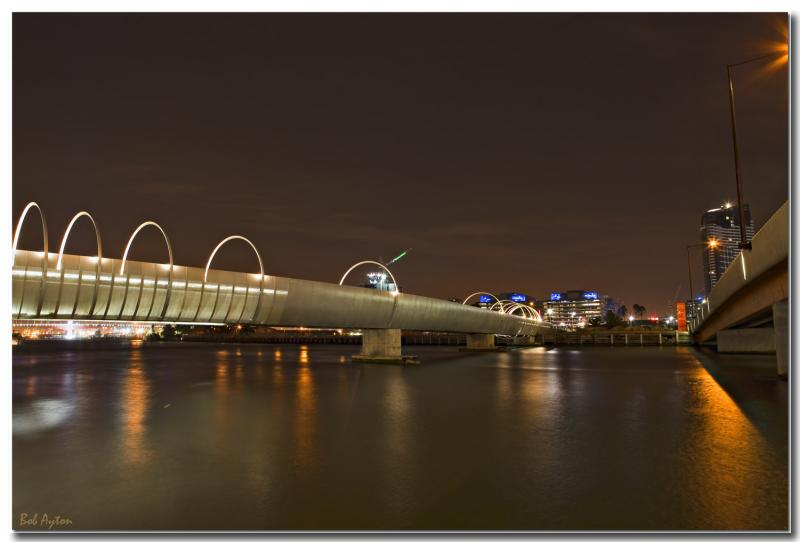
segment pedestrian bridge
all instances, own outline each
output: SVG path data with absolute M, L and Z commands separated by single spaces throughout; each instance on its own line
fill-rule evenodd
M 338 284 L 283 277 L 265 274 L 261 255 L 253 243 L 242 236 L 228 236 L 213 249 L 204 268 L 174 265 L 170 240 L 156 222 L 145 222 L 135 229 L 119 259 L 104 257 L 99 229 L 89 213 L 77 213 L 66 227 L 58 253 L 49 252 L 46 222 L 39 206 L 32 202 L 23 211 L 14 234 L 12 261 L 12 319 L 37 319 L 146 321 L 156 323 L 200 323 L 351 328 L 365 330 L 365 347 L 375 336 L 382 342 L 389 339 L 392 349 L 377 348 L 375 356 L 398 357 L 400 344 L 399 330 L 433 331 L 463 333 L 473 336 L 473 346 L 489 347 L 488 338 L 498 334 L 533 338 L 546 325 L 535 311 L 521 304 L 498 299 L 491 310 L 401 292 L 390 271 L 379 262 L 366 261 L 357 263 L 345 272 Z M 228 242 L 243 242 L 251 246 L 260 264 L 255 273 L 235 272 L 212 268 L 213 260 L 220 248 Z M 157 228 L 163 235 L 169 261 L 162 263 L 130 261 L 127 255 L 137 234 L 145 227 Z M 64 251 L 72 226 L 84 216 L 94 226 L 97 244 L 97 256 L 67 255 Z M 350 286 L 343 284 L 348 275 L 359 267 L 367 265 L 383 267 L 395 284 L 395 291 Z M 17 250 L 17 245 L 24 220 L 31 210 L 39 211 L 44 234 L 42 251 Z M 366 330 L 388 330 L 392 336 L 370 333 Z

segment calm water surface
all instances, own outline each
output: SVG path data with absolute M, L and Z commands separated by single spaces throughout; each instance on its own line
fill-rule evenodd
M 359 347 L 336 345 L 227 345 L 151 344 L 136 348 L 101 351 L 13 352 L 13 509 L 15 529 L 21 513 L 68 516 L 74 529 L 491 529 L 786 529 L 788 520 L 786 384 L 770 378 L 743 377 L 735 393 L 722 388 L 689 348 L 536 348 L 500 353 L 461 354 L 448 347 L 407 347 L 404 352 L 418 355 L 424 364 L 410 367 L 351 364 L 348 359 Z

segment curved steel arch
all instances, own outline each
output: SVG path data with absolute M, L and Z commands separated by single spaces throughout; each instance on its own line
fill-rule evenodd
M 518 309 L 520 305 L 519 303 L 509 300 L 499 300 L 490 307 L 490 310 L 499 305 L 499 312 L 504 315 L 511 316 L 518 318 L 518 316 L 512 314 L 514 310 Z M 520 335 L 521 328 L 518 328 L 514 335 L 515 336 Z M 526 318 L 523 315 L 522 318 Z
M 473 297 L 477 295 L 487 295 L 491 297 L 496 301 L 494 302 L 500 302 L 500 301 L 495 295 L 488 292 L 478 291 L 480 292 L 475 292 L 466 297 L 462 303 L 464 305 L 466 305 L 467 301 Z
M 387 272 L 391 278 L 393 283 L 395 286 L 395 291 L 391 292 L 394 297 L 394 301 L 390 318 L 386 328 L 390 328 L 395 316 L 397 305 L 397 300 L 400 293 L 400 287 L 390 270 L 383 264 L 379 262 L 369 260 L 365 260 L 357 263 L 350 267 L 344 274 L 340 280 L 339 285 L 343 285 L 344 281 L 350 273 L 352 271 L 356 268 L 362 265 L 375 265 L 381 268 Z
M 517 310 L 521 310 L 525 313 L 527 313 L 527 317 L 538 321 L 540 319 L 535 311 L 528 306 L 524 304 L 520 303 L 516 303 L 516 305 L 506 310 L 506 314 L 513 314 L 513 312 Z
M 526 305 L 510 300 L 499 300 L 490 306 L 490 310 L 492 310 L 499 305 L 499 311 L 504 314 L 513 315 L 513 312 L 519 310 L 523 310 L 523 318 L 529 318 L 541 322 L 542 320 L 541 316 L 535 311 Z M 524 315 L 527 311 L 527 316 Z
M 492 304 L 489 308 L 489 310 L 494 310 L 496 306 L 499 308 L 499 312 L 506 314 L 507 306 L 512 305 L 519 304 L 515 302 L 510 300 L 498 300 L 497 302 Z
M 521 318 L 526 319 L 534 319 L 531 313 L 531 309 L 527 306 L 521 303 L 510 300 L 504 300 L 507 301 L 506 305 L 501 305 L 501 309 L 504 314 L 511 316 L 517 316 L 513 313 L 518 310 L 521 310 L 522 312 Z M 521 335 L 522 328 L 520 327 L 517 331 L 515 336 Z M 524 316 L 526 311 L 528 312 L 528 316 Z
M 366 260 L 357 263 L 350 267 L 344 274 L 340 280 L 339 285 L 343 285 L 344 281 L 350 273 L 356 268 L 362 265 L 366 265 L 370 264 L 380 267 L 388 273 L 392 280 L 393 284 L 395 284 L 396 292 L 397 293 L 401 292 L 400 291 L 399 285 L 390 270 L 383 264 L 379 262 L 375 261 Z
M 171 294 L 173 279 L 173 268 L 174 266 L 173 253 L 170 241 L 164 229 L 157 223 L 153 221 L 145 221 L 136 228 L 129 239 L 124 252 L 120 269 L 119 275 L 124 277 L 124 270 L 129 250 L 136 235 L 144 228 L 148 226 L 152 226 L 158 229 L 161 233 L 165 241 L 167 247 L 169 259 L 169 268 L 167 292 L 165 298 L 164 304 L 159 319 L 163 320 L 167 310 Z M 156 276 L 154 287 L 153 302 L 154 302 L 158 284 L 158 277 Z M 112 292 L 113 290 L 113 277 L 112 279 Z M 124 307 L 125 300 L 122 302 Z M 146 318 L 149 318 L 149 312 Z
M 168 251 L 169 260 L 171 269 L 173 265 L 173 254 L 171 244 L 165 230 L 157 223 L 153 221 L 145 221 L 137 227 L 129 239 L 124 252 L 120 269 L 120 276 L 124 275 L 124 271 L 128 253 L 134 239 L 139 232 L 146 226 L 152 226 L 157 228 L 161 233 L 164 238 Z
M 56 270 L 61 272 L 61 264 L 65 245 L 74 223 L 82 216 L 86 216 L 91 221 L 95 231 L 98 251 L 97 258 L 98 260 L 97 265 L 99 275 L 100 261 L 102 258 L 102 250 L 100 234 L 98 227 L 93 217 L 86 211 L 81 211 L 72 217 L 67 227 L 63 236 L 58 255 Z
M 257 257 L 260 269 L 260 276 L 259 291 L 254 315 L 251 321 L 257 317 L 263 293 L 263 285 L 265 276 L 262 258 L 258 250 L 252 242 L 244 236 L 236 235 L 232 235 L 222 240 L 212 251 L 206 264 L 204 274 L 198 307 L 192 320 L 196 320 L 201 307 L 207 279 L 207 275 L 211 264 L 214 257 L 217 252 L 223 245 L 232 240 L 240 240 L 244 241 L 251 246 Z M 213 317 L 213 313 L 216 307 L 216 301 L 210 317 Z M 231 304 L 233 301 L 234 289 L 231 295 Z M 219 296 L 219 287 L 217 290 L 217 299 Z M 245 303 L 248 301 L 245 297 Z
M 13 237 L 12 252 L 11 262 L 13 267 L 15 260 L 19 238 L 24 221 L 28 212 L 32 207 L 36 207 L 41 220 L 43 239 L 43 250 L 42 275 L 37 303 L 36 316 L 40 314 L 44 296 L 44 288 L 46 283 L 49 254 L 48 234 L 46 221 L 42 208 L 34 201 L 30 201 L 23 210 L 18 220 Z M 20 304 L 19 314 L 21 314 L 22 308 L 22 298 Z
M 42 226 L 43 238 L 43 246 L 46 262 L 49 249 L 48 244 L 48 235 L 45 217 L 41 208 L 35 201 L 30 201 L 23 210 L 17 222 L 13 238 L 12 253 L 12 266 L 14 261 L 22 226 L 28 212 L 32 207 L 36 207 L 39 214 Z
M 95 231 L 97 246 L 97 255 L 95 283 L 92 300 L 88 315 L 92 316 L 94 311 L 99 287 L 102 259 L 102 244 L 99 229 L 95 220 L 87 211 L 80 211 L 73 216 L 68 225 L 62 238 L 57 260 L 56 270 L 61 272 L 61 278 L 59 288 L 58 299 L 56 304 L 55 313 L 57 314 L 60 306 L 61 296 L 61 292 L 63 285 L 63 271 L 61 267 L 65 245 L 72 228 L 75 223 L 80 217 L 85 216 L 90 220 Z M 77 306 L 82 278 L 82 274 L 79 270 L 78 292 L 73 307 L 72 315 L 74 315 Z

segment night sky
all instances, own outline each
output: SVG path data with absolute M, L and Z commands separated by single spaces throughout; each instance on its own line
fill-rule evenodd
M 786 41 L 787 15 L 777 14 L 17 14 L 13 15 L 13 219 L 31 199 L 44 206 L 54 252 L 72 213 L 88 209 L 100 224 L 105 256 L 120 258 L 131 230 L 147 218 L 161 223 L 171 238 L 177 264 L 203 266 L 216 242 L 233 233 L 248 237 L 260 248 L 268 274 L 335 282 L 355 260 L 390 258 L 410 247 L 412 252 L 392 268 L 403 291 L 437 297 L 462 297 L 475 290 L 527 292 L 540 298 L 555 290 L 592 289 L 663 313 L 677 296 L 688 297 L 686 245 L 698 242 L 702 212 L 736 196 L 725 65 L 766 53 Z M 786 65 L 773 69 L 765 62 L 736 68 L 735 83 L 745 198 L 758 228 L 788 196 L 788 98 Z M 214 267 L 256 272 L 256 257 L 234 242 L 220 252 Z M 143 230 L 132 250 L 131 258 L 166 262 L 166 251 L 156 230 Z M 95 254 L 89 221 L 79 223 L 68 241 L 67 253 Z M 40 248 L 40 229 L 34 214 L 22 238 L 21 248 Z M 702 283 L 700 252 L 694 260 L 696 291 Z

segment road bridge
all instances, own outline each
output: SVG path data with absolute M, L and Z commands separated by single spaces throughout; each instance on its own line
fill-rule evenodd
M 789 355 L 788 331 L 789 309 L 788 299 L 789 235 L 789 205 L 787 200 L 752 238 L 752 250 L 745 250 L 739 253 L 703 302 L 695 318 L 689 320 L 688 325 L 696 341 L 702 343 L 715 341 L 719 352 L 776 352 L 779 376 L 786 377 L 788 373 Z

